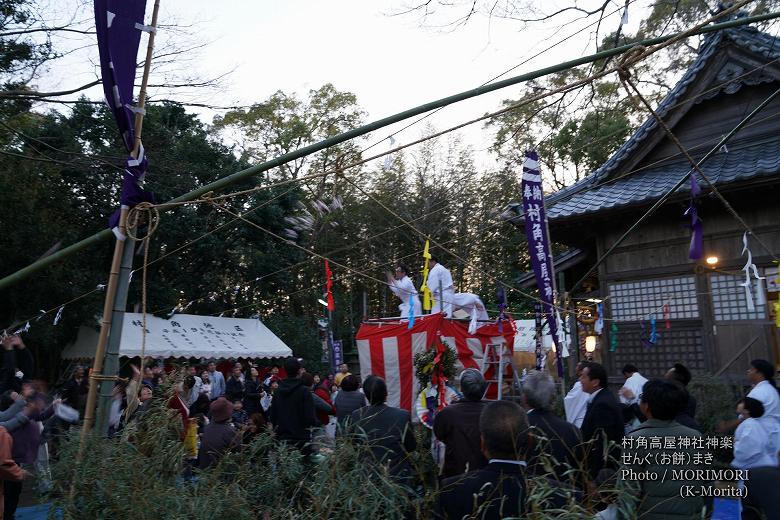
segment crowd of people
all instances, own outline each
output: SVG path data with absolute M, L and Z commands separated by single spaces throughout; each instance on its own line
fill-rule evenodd
M 609 387 L 607 370 L 596 362 L 582 362 L 576 366 L 577 380 L 563 398 L 563 413 L 557 414 L 558 385 L 547 372 L 533 371 L 524 376 L 519 402 L 484 400 L 488 384 L 481 372 L 469 368 L 459 373 L 459 399 L 434 414 L 432 433 L 446 448 L 434 485 L 437 489 L 434 517 L 442 519 L 522 517 L 529 510 L 529 479 L 548 485 L 549 493 L 534 508 L 562 509 L 573 503 L 593 505 L 600 519 L 618 518 L 620 499 L 635 499 L 638 519 L 699 518 L 705 504 L 703 496 L 681 497 L 681 486 L 694 484 L 709 485 L 708 481 L 646 478 L 670 467 L 679 470 L 713 468 L 710 451 L 725 447 L 717 438 L 704 435 L 697 421 L 697 402 L 687 389 L 693 375 L 682 363 L 673 364 L 662 379 L 646 379 L 632 363 L 622 368 L 625 381 L 616 393 Z M 366 463 L 408 491 L 410 498 L 432 484 L 419 475 L 420 454 L 425 452 L 409 411 L 387 405 L 388 389 L 384 379 L 370 374 L 361 380 L 343 363 L 335 374 L 321 375 L 308 371 L 300 359 L 290 357 L 281 364 L 263 368 L 249 361 L 218 367 L 213 361 L 172 372 L 160 364 L 130 365 L 127 379 L 116 383 L 108 420 L 110 435 L 116 435 L 134 421 L 143 422 L 155 397 L 181 415 L 182 436 L 194 475 L 219 463 L 223 456 L 263 434 L 298 451 L 313 464 L 328 455 L 337 436 L 346 436 L 365 444 L 370 456 Z M 13 519 L 27 473 L 40 470 L 39 460 L 51 445 L 52 432 L 67 429 L 68 410 L 84 411 L 89 376 L 77 366 L 55 399 L 48 398 L 45 387 L 31 379 L 33 360 L 19 336 L 3 338 L 2 392 L 0 396 L 0 477 L 3 481 L 3 519 Z M 751 361 L 747 376 L 752 388 L 736 405 L 736 419 L 718 424 L 718 431 L 732 439 L 724 445 L 733 452 L 731 468 L 751 472 L 735 484 L 751 491 L 743 499 L 743 518 L 750 519 L 778 513 L 777 496 L 769 491 L 780 479 L 780 395 L 774 383 L 775 369 L 771 363 L 759 359 Z

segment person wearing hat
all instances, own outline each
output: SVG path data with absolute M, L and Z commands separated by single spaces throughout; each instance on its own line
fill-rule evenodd
M 201 445 L 198 458 L 198 469 L 206 469 L 217 463 L 220 457 L 230 449 L 240 444 L 240 437 L 230 422 L 233 411 L 233 403 L 221 396 L 210 404 L 211 422 L 205 426 L 201 440 Z
M 460 378 L 461 392 L 465 398 L 448 406 L 437 413 L 434 419 L 433 430 L 437 438 L 446 445 L 445 455 L 441 478 L 446 478 L 482 468 L 489 463 L 482 452 L 480 442 L 479 419 L 486 404 L 482 399 L 487 388 L 487 384 L 482 373 L 470 367 L 462 372 Z

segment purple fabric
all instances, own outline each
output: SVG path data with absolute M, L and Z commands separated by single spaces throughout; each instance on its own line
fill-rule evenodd
M 155 203 L 154 194 L 140 187 L 139 182 L 143 180 L 148 164 L 145 155 L 140 162 L 128 157 L 123 175 L 121 200 L 121 204 L 132 207 L 142 202 L 146 202 Z M 116 210 L 109 219 L 109 228 L 117 227 L 119 222 L 120 210 Z
M 537 285 L 543 305 L 543 311 L 552 337 L 556 347 L 556 361 L 559 377 L 563 376 L 563 369 L 561 352 L 562 348 L 558 341 L 557 326 L 553 304 L 555 292 L 552 257 L 550 249 L 541 178 L 538 163 L 539 158 L 536 150 L 528 150 L 525 154 L 526 159 L 523 166 L 522 185 L 523 207 L 525 219 L 525 228 L 531 261 Z
M 116 119 L 122 139 L 128 152 L 132 151 L 134 142 L 134 113 L 129 109 L 133 104 L 133 90 L 136 74 L 138 50 L 142 31 L 136 28 L 136 23 L 143 25 L 146 0 L 94 0 L 97 39 L 101 69 L 103 87 L 106 100 Z
M 94 0 L 94 6 L 97 38 L 101 69 L 102 81 L 106 102 L 114 115 L 124 146 L 129 154 L 133 151 L 135 138 L 134 131 L 133 93 L 137 66 L 137 56 L 142 31 L 135 26 L 143 25 L 146 6 L 146 0 Z M 141 161 L 136 161 L 129 156 L 123 174 L 121 204 L 132 207 L 141 202 L 154 202 L 153 195 L 139 186 L 147 170 L 148 163 L 141 150 Z M 109 226 L 114 229 L 119 223 L 120 209 L 109 218 Z
M 504 287 L 500 285 L 497 289 L 497 302 L 499 313 L 497 320 L 498 330 L 499 333 L 503 333 L 503 322 L 505 318 L 505 311 L 507 307 L 507 302 Z
M 49 418 L 54 414 L 54 410 L 53 406 L 49 406 L 46 410 L 41 413 L 31 416 L 29 421 L 18 429 L 10 433 L 13 439 L 12 452 L 12 458 L 18 464 L 32 464 L 36 462 L 38 455 L 38 450 L 41 443 L 41 432 L 39 422 L 43 422 Z
M 700 260 L 703 256 L 703 224 L 697 213 L 697 197 L 701 194 L 701 190 L 698 184 L 695 174 L 692 172 L 690 176 L 690 190 L 691 194 L 690 205 L 683 215 L 691 220 L 689 226 L 692 232 L 689 250 L 689 259 L 694 260 Z

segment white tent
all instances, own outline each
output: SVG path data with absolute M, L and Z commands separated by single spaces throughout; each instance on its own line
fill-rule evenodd
M 213 358 L 266 358 L 289 357 L 293 351 L 259 320 L 179 314 L 167 319 L 158 318 L 147 314 L 146 327 L 145 355 L 158 358 L 178 357 Z M 141 355 L 142 329 L 142 315 L 137 313 L 125 313 L 120 346 L 120 356 L 132 357 Z M 82 326 L 74 343 L 67 346 L 61 356 L 66 359 L 93 358 L 98 338 L 98 331 L 90 327 Z

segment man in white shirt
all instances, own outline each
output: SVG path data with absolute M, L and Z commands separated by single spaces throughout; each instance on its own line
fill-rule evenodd
M 418 316 L 422 314 L 422 308 L 418 293 L 413 283 L 408 275 L 408 269 L 403 264 L 396 267 L 394 275 L 388 271 L 387 275 L 388 285 L 390 289 L 400 300 L 399 309 L 401 318 L 404 319 L 408 318 L 410 309 L 410 300 L 414 306 L 414 315 Z
M 648 380 L 640 374 L 637 367 L 632 364 L 626 364 L 622 370 L 623 376 L 627 379 L 619 392 L 619 398 L 621 403 L 630 405 L 638 402 L 642 392 L 642 388 Z
M 757 359 L 751 361 L 747 374 L 748 379 L 753 386 L 747 396 L 756 399 L 761 402 L 764 408 L 763 420 L 773 419 L 780 424 L 780 395 L 774 383 L 775 368 L 772 364 L 765 360 L 761 359 Z
M 772 422 L 776 424 L 780 424 L 780 395 L 774 384 L 775 367 L 767 361 L 762 359 L 755 359 L 750 362 L 750 366 L 747 371 L 747 377 L 752 386 L 752 388 L 746 396 L 757 400 L 761 403 L 764 409 L 764 414 L 758 419 L 762 422 Z M 719 433 L 728 433 L 733 431 L 744 421 L 743 416 L 735 420 L 726 421 L 719 423 L 715 430 Z
M 572 388 L 564 398 L 564 404 L 566 419 L 568 422 L 580 428 L 584 419 L 586 412 L 588 403 L 590 399 L 590 395 L 584 392 L 579 378 L 585 365 L 581 362 L 576 365 L 576 374 L 577 380 Z
M 431 314 L 442 312 L 449 318 L 452 314 L 452 304 L 454 297 L 454 287 L 452 277 L 450 271 L 438 262 L 436 258 L 432 256 L 429 261 L 429 265 L 430 269 L 428 274 L 427 285 L 433 294 L 434 302 L 431 310 Z

